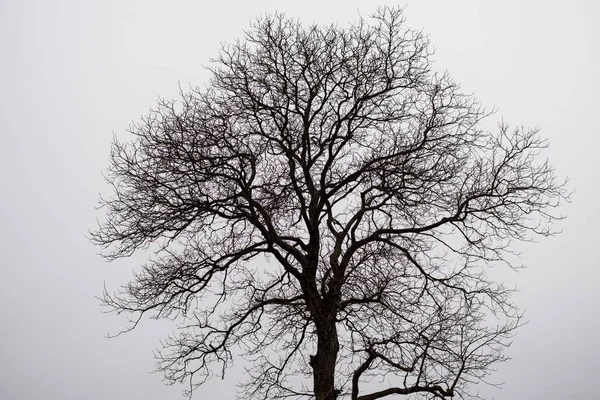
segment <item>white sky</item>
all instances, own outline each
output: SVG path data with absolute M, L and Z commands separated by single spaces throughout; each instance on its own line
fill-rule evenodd
M 110 341 L 102 337 L 123 327 L 121 318 L 102 314 L 96 296 L 101 294 L 104 280 L 112 288 L 125 281 L 141 256 L 107 265 L 84 236 L 95 224 L 98 191 L 105 190 L 100 172 L 106 167 L 112 134 L 123 134 L 130 121 L 139 119 L 159 97 L 175 97 L 178 87 L 205 83 L 208 75 L 202 68 L 221 43 L 240 36 L 252 18 L 264 12 L 282 11 L 305 22 L 345 23 L 372 12 L 378 4 L 364 0 L 238 1 L 61 1 L 1 0 L 0 13 L 0 398 L 10 400 L 30 399 L 151 400 L 180 398 L 181 387 L 164 387 L 160 374 L 148 374 L 153 368 L 152 351 L 172 325 L 147 320 L 130 334 Z M 509 353 L 515 359 L 501 366 L 494 380 L 507 382 L 501 391 L 482 386 L 480 391 L 498 399 L 589 399 L 598 397 L 595 383 L 600 369 L 600 333 L 599 172 L 598 106 L 600 89 L 600 1 L 416 1 L 408 1 L 405 14 L 409 26 L 427 31 L 436 50 L 437 69 L 446 69 L 484 104 L 500 110 L 489 122 L 492 127 L 501 118 L 514 125 L 540 126 L 552 145 L 548 155 L 560 174 L 571 178 L 571 188 L 576 190 L 572 204 L 564 208 L 563 235 L 522 247 L 528 269 L 520 273 L 502 272 L 502 278 L 518 284 L 522 291 L 514 298 L 526 310 L 530 323 L 520 330 Z M 212 382 L 196 392 L 196 399 L 233 399 L 236 370 L 226 381 Z

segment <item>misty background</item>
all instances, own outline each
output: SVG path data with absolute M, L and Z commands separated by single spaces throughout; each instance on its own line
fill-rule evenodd
M 125 327 L 125 319 L 103 313 L 95 296 L 101 295 L 104 283 L 112 290 L 125 283 L 136 266 L 145 259 L 144 254 L 107 264 L 84 236 L 96 226 L 98 193 L 109 193 L 100 173 L 107 167 L 112 134 L 127 139 L 126 128 L 155 104 L 158 97 L 175 98 L 180 88 L 206 84 L 210 76 L 204 68 L 221 44 L 242 36 L 254 16 L 279 11 L 306 24 L 347 24 L 372 13 L 379 4 L 406 4 L 407 26 L 427 32 L 436 51 L 434 67 L 449 71 L 466 93 L 474 93 L 484 106 L 498 109 L 485 126 L 493 130 L 501 119 L 512 125 L 538 126 L 552 144 L 547 154 L 560 176 L 570 178 L 569 188 L 575 191 L 572 203 L 560 210 L 569 217 L 559 225 L 563 234 L 535 243 L 519 245 L 526 271 L 498 270 L 498 278 L 521 288 L 514 298 L 531 322 L 520 330 L 508 352 L 513 359 L 499 366 L 491 381 L 506 382 L 502 391 L 481 384 L 480 392 L 496 399 L 588 399 L 598 397 L 595 383 L 600 366 L 600 262 L 599 243 L 600 211 L 599 98 L 600 90 L 600 3 L 595 1 L 408 1 L 404 2 L 355 0 L 251 1 L 160 1 L 2 0 L 0 8 L 0 399 L 180 400 L 182 386 L 165 387 L 160 374 L 148 374 L 154 367 L 152 352 L 174 327 L 173 323 L 144 320 L 135 331 L 112 340 L 104 337 Z M 223 380 L 211 381 L 195 392 L 195 399 L 232 399 L 241 373 L 241 363 Z

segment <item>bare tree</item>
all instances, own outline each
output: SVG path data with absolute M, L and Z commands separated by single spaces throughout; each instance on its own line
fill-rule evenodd
M 406 29 L 401 9 L 381 8 L 372 17 L 345 28 L 334 26 L 309 26 L 276 14 L 256 20 L 242 40 L 223 47 L 212 65 L 212 78 L 207 88 L 182 92 L 180 101 L 160 101 L 157 108 L 130 129 L 135 138 L 127 144 L 114 140 L 107 180 L 112 186 L 114 196 L 100 201 L 107 213 L 91 240 L 103 246 L 106 259 L 125 257 L 140 249 L 154 249 L 147 264 L 118 293 L 106 292 L 102 301 L 114 312 L 131 314 L 131 330 L 145 316 L 179 320 L 178 328 L 158 353 L 158 368 L 169 382 L 187 381 L 191 392 L 212 375 L 224 375 L 236 354 L 248 359 L 248 378 L 240 395 L 254 399 L 297 398 L 370 400 L 411 394 L 425 398 L 466 397 L 469 387 L 485 379 L 493 364 L 507 359 L 503 352 L 523 317 L 509 299 L 511 290 L 485 276 L 487 268 L 514 264 L 511 242 L 554 234 L 551 223 L 561 217 L 552 211 L 569 197 L 550 165 L 538 156 L 547 143 L 538 137 L 536 129 L 510 129 L 502 123 L 496 133 L 482 129 L 480 122 L 488 114 L 447 75 L 432 72 L 428 39 L 422 32 Z

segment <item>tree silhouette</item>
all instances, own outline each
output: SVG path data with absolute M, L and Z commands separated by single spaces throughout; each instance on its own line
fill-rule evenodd
M 248 378 L 240 395 L 254 399 L 297 398 L 370 400 L 412 394 L 426 398 L 465 397 L 469 387 L 487 377 L 493 364 L 507 359 L 503 352 L 523 316 L 510 301 L 511 290 L 485 276 L 488 268 L 515 263 L 510 242 L 554 234 L 551 225 L 560 216 L 552 211 L 569 197 L 550 165 L 538 155 L 548 143 L 537 136 L 537 129 L 511 129 L 503 123 L 495 133 L 482 129 L 480 122 L 488 114 L 472 96 L 461 93 L 459 86 L 446 74 L 433 73 L 428 39 L 422 32 L 406 29 L 401 9 L 386 7 L 346 28 L 335 26 L 309 26 L 276 14 L 256 20 L 241 41 L 223 47 L 211 66 L 212 78 L 206 88 L 181 92 L 181 101 L 159 101 L 157 108 L 130 129 L 133 141 L 113 143 L 107 180 L 112 186 L 112 197 L 100 201 L 107 213 L 92 236 L 107 259 L 126 257 L 141 249 L 153 249 L 149 261 L 118 293 L 104 292 L 103 303 L 115 312 L 131 314 L 131 330 L 145 316 L 179 320 L 178 328 L 158 352 L 158 368 L 170 382 L 188 381 L 190 393 L 212 375 L 224 375 L 236 354 L 248 359 Z

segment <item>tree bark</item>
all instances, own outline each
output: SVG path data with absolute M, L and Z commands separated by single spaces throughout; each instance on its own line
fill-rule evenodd
M 311 365 L 313 369 L 314 391 L 316 400 L 335 400 L 338 396 L 338 392 L 335 388 L 335 370 L 339 345 L 337 330 L 335 323 L 335 317 L 330 320 L 318 325 L 317 328 L 317 353 L 311 360 Z

